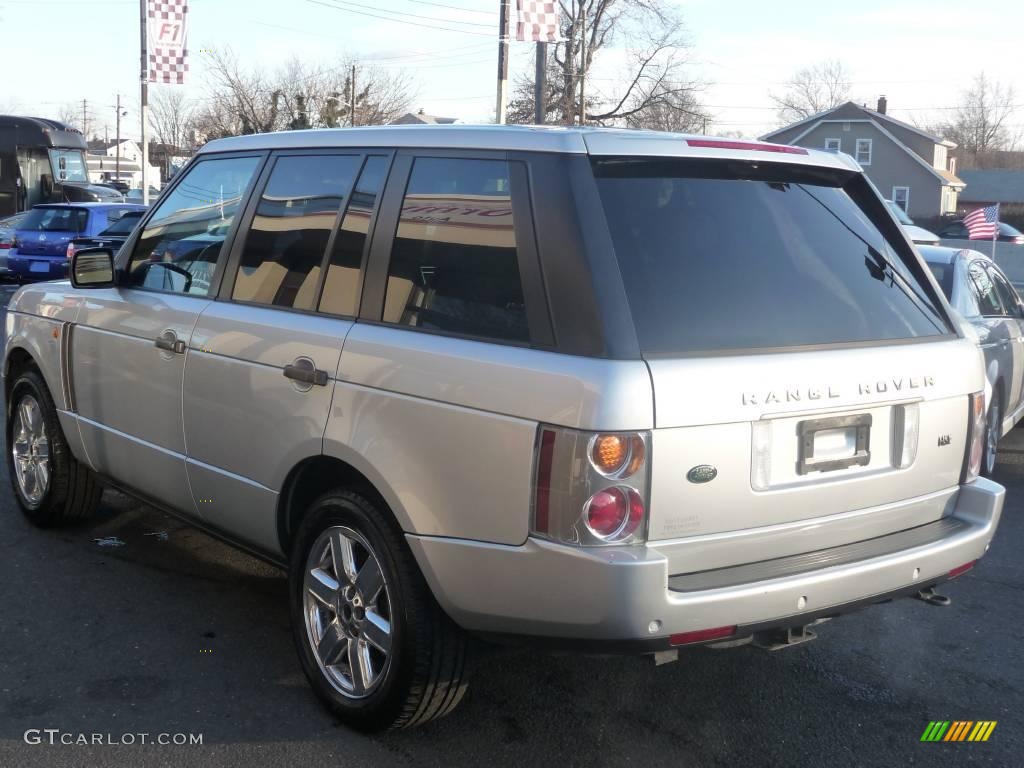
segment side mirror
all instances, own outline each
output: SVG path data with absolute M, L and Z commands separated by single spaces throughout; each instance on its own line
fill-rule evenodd
M 72 285 L 76 288 L 104 288 L 111 287 L 115 284 L 114 275 L 114 255 L 111 250 L 103 248 L 89 248 L 80 250 L 74 253 L 71 260 L 70 273 Z

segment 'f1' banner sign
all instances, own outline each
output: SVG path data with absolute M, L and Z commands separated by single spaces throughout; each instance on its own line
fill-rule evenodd
M 183 84 L 185 75 L 188 70 L 186 41 L 188 0 L 147 0 L 149 65 L 148 82 Z

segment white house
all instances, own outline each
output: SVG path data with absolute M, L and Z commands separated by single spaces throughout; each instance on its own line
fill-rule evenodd
M 89 141 L 87 159 L 89 177 L 92 182 L 110 181 L 119 178 L 133 188 L 141 188 L 142 183 L 141 164 L 141 149 L 138 143 L 128 139 L 120 141 L 120 152 L 119 177 L 117 160 L 118 150 L 118 143 L 99 140 Z M 150 186 L 157 189 L 161 186 L 160 168 L 150 163 L 147 167 L 147 181 Z

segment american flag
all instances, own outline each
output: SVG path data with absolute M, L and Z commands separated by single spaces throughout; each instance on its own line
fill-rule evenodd
M 963 222 L 968 230 L 970 240 L 986 239 L 988 240 L 995 239 L 998 231 L 999 213 L 999 203 L 978 209 L 965 216 Z
M 559 39 L 560 12 L 558 0 L 517 0 L 516 4 L 518 17 L 516 28 L 516 41 L 555 42 Z

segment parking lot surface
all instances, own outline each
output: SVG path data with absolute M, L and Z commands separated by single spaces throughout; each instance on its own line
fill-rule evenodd
M 0 480 L 0 766 L 287 764 L 474 766 L 482 765 L 799 766 L 1024 765 L 1024 650 L 1018 633 L 1024 621 L 1024 427 L 1005 439 L 996 479 L 1009 489 L 1002 524 L 990 553 L 972 572 L 940 590 L 954 601 L 945 609 L 909 599 L 875 607 L 822 625 L 816 642 L 773 654 L 751 648 L 687 651 L 678 662 L 655 668 L 650 659 L 555 656 L 520 649 L 482 653 L 467 699 L 450 717 L 421 729 L 366 737 L 338 725 L 318 704 L 305 682 L 291 644 L 283 574 L 159 512 L 107 491 L 101 516 L 87 525 L 51 531 L 34 530 L 20 515 L 10 492 L 5 461 Z M 987 743 L 920 743 L 920 737 L 930 720 L 998 720 Z M 46 729 L 119 741 L 134 733 L 134 744 L 80 746 L 25 743 L 25 732 Z M 202 734 L 202 745 L 141 745 L 141 734 Z M 101 546 L 96 540 L 115 536 L 124 546 Z

